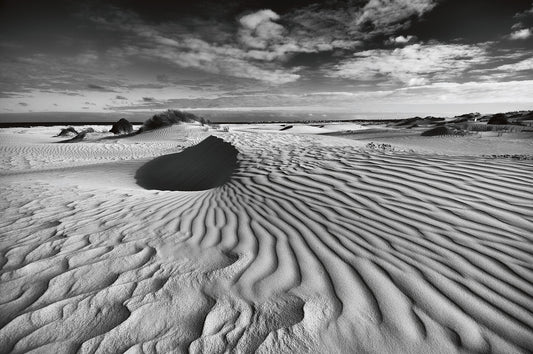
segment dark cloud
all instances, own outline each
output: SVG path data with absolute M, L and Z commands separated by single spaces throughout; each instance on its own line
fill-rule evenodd
M 112 91 L 104 87 L 99 85 L 93 84 L 87 84 L 87 88 L 91 90 L 106 91 Z
M 511 1 L 499 0 L 485 0 L 451 1 L 439 1 L 434 9 L 425 15 L 423 19 L 414 22 L 408 31 L 424 41 L 431 40 L 437 40 L 441 42 L 458 41 L 469 44 L 487 41 L 492 41 L 507 34 L 512 26 L 516 21 L 514 17 L 517 13 L 525 11 L 532 6 L 531 0 L 515 0 Z

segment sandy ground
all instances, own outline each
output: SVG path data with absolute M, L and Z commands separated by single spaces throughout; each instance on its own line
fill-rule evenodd
M 533 160 L 490 159 L 479 156 L 488 153 L 531 154 L 531 141 L 522 136 L 476 137 L 422 137 L 361 135 L 354 139 L 317 135 L 346 129 L 303 126 L 280 131 L 272 126 L 229 126 L 228 132 L 181 125 L 122 139 L 58 145 L 58 127 L 0 129 L 0 351 L 18 353 L 150 353 L 154 352 L 233 353 L 469 353 L 473 352 L 526 353 L 533 350 Z M 237 163 L 229 180 L 219 187 L 198 191 L 179 191 L 180 183 L 171 184 L 173 190 L 147 190 L 138 185 L 139 172 L 150 168 L 149 182 L 160 174 L 175 182 L 200 173 L 190 170 L 194 160 L 233 161 L 219 144 L 229 143 L 238 150 Z M 186 159 L 175 154 L 202 141 L 210 135 L 217 136 L 208 147 L 187 150 Z M 394 148 L 381 150 L 366 147 L 369 141 L 390 143 Z M 216 173 L 205 166 L 206 176 Z

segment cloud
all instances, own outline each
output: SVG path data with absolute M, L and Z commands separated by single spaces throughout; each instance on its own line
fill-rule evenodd
M 143 102 L 151 102 L 156 101 L 156 99 L 152 97 L 142 97 Z
M 422 16 L 433 9 L 437 4 L 437 0 L 371 0 L 362 6 L 362 2 L 353 0 L 344 2 L 333 1 L 330 7 L 315 4 L 299 9 L 283 18 L 291 23 L 291 36 L 297 39 L 301 46 L 318 48 L 322 47 L 326 50 L 337 48 L 347 49 L 357 47 L 359 43 L 380 35 L 390 35 L 402 29 L 409 27 L 412 19 Z
M 437 3 L 435 0 L 370 0 L 362 9 L 354 24 L 361 25 L 367 23 L 371 23 L 375 28 L 394 29 L 403 27 L 402 22 L 414 16 L 421 16 L 435 7 Z
M 401 45 L 406 44 L 415 40 L 416 39 L 414 36 L 410 35 L 405 36 L 401 35 L 400 36 L 394 37 L 390 37 L 387 41 L 386 43 L 389 44 L 399 44 Z
M 497 70 L 509 72 L 513 72 L 524 71 L 533 70 L 533 58 L 528 58 L 515 63 L 507 64 L 496 67 L 494 70 Z
M 123 96 L 119 95 L 118 94 L 115 98 L 115 99 L 122 100 L 127 100 L 127 98 Z
M 429 83 L 429 81 L 427 78 L 421 77 L 414 77 L 410 79 L 409 80 L 407 83 L 408 86 L 420 86 L 425 85 Z
M 230 31 L 213 39 L 203 35 L 204 29 L 192 33 L 179 24 L 149 24 L 133 13 L 120 12 L 114 16 L 101 16 L 93 19 L 99 24 L 127 33 L 130 38 L 129 44 L 116 50 L 117 56 L 123 58 L 156 60 L 160 58 L 181 68 L 191 68 L 216 75 L 255 80 L 274 85 L 281 85 L 297 81 L 301 76 L 299 66 L 290 67 L 283 64 L 295 53 L 318 53 L 341 49 L 345 50 L 357 48 L 365 39 L 382 34 L 392 34 L 397 30 L 408 26 L 412 18 L 421 16 L 435 6 L 437 0 L 371 0 L 364 4 L 355 0 L 349 0 L 345 2 L 335 1 L 324 4 L 316 4 L 289 11 L 281 15 L 270 9 L 264 9 L 243 15 L 236 18 L 236 37 Z M 397 44 L 405 44 L 411 41 L 413 36 L 393 36 Z M 211 26 L 224 28 L 215 22 Z M 138 38 L 132 41 L 132 35 Z
M 512 28 L 514 31 L 508 36 L 512 40 L 523 40 L 531 37 L 533 33 L 531 26 L 533 26 L 533 5 L 531 8 L 525 11 L 515 14 L 514 18 L 519 21 L 513 25 Z
M 330 76 L 365 81 L 393 81 L 413 86 L 427 83 L 431 80 L 447 80 L 453 77 L 460 77 L 464 71 L 478 64 L 486 62 L 486 51 L 483 46 L 448 44 L 413 44 L 401 48 L 391 49 L 377 49 L 358 52 L 351 58 L 344 60 L 327 71 Z
M 531 29 L 527 28 L 523 29 L 522 29 L 512 32 L 510 35 L 510 39 L 515 40 L 521 40 L 526 39 L 532 36 L 532 32 Z
M 20 102 L 18 103 L 20 106 L 24 106 L 24 107 L 28 106 L 28 104 L 24 102 Z
M 93 84 L 87 84 L 87 88 L 92 90 L 107 91 L 109 90 L 105 87 L 99 85 Z
M 246 47 L 258 49 L 265 49 L 272 41 L 276 41 L 280 42 L 285 31 L 284 27 L 272 21 L 279 20 L 280 16 L 271 10 L 265 9 L 243 16 L 239 20 L 241 27 L 239 30 L 239 39 Z
M 463 83 L 451 82 L 443 82 L 417 87 L 408 87 L 397 90 L 387 96 L 391 101 L 419 103 L 435 103 L 439 101 L 442 103 L 484 103 L 507 102 L 516 102 L 531 103 L 529 92 L 533 92 L 533 80 L 524 80 L 522 81 L 513 81 L 497 82 L 493 81 L 481 82 L 467 82 Z

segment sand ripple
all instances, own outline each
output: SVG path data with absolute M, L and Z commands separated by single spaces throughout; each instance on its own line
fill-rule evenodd
M 196 192 L 147 191 L 130 187 L 104 192 L 96 188 L 55 186 L 51 183 L 10 182 L 2 187 L 1 252 L 0 347 L 16 353 L 37 349 L 43 352 L 153 352 L 157 351 L 228 352 L 480 352 L 508 353 L 533 351 L 533 208 L 532 191 L 533 163 L 526 161 L 499 160 L 393 153 L 366 152 L 357 147 L 303 136 L 236 133 L 219 135 L 239 149 L 240 166 L 229 182 L 218 188 Z

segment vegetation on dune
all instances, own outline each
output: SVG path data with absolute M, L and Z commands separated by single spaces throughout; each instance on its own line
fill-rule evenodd
M 170 110 L 156 114 L 152 117 L 146 120 L 143 124 L 139 131 L 141 132 L 146 131 L 152 130 L 184 122 L 199 122 L 203 125 L 207 122 L 204 118 L 196 116 L 194 114 L 177 110 Z
M 75 128 L 71 127 L 67 127 L 69 128 L 63 128 L 57 136 L 59 137 L 73 135 L 77 135 L 78 133 L 78 132 Z
M 113 124 L 112 128 L 111 128 L 110 132 L 116 135 L 129 134 L 133 132 L 133 126 L 131 122 L 124 118 L 121 118 L 120 120 Z
M 446 126 L 438 126 L 436 127 L 431 129 L 423 132 L 420 136 L 437 136 L 456 135 L 464 135 L 464 132 L 454 127 Z
M 499 113 L 494 115 L 488 120 L 487 124 L 489 124 L 504 125 L 509 124 L 509 122 L 505 114 L 501 113 Z

